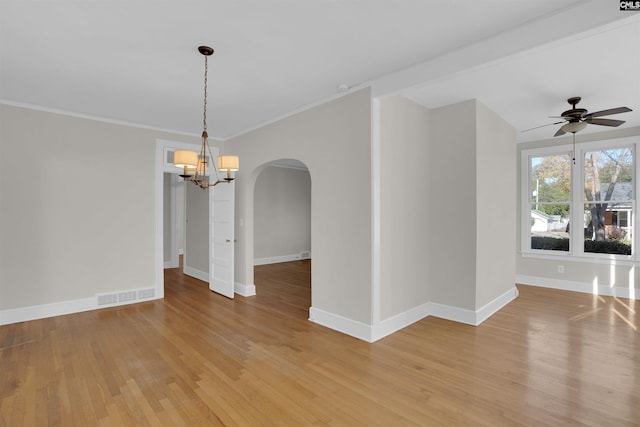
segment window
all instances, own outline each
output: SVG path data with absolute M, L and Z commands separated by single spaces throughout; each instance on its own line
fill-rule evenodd
M 627 221 L 623 221 L 625 227 L 619 227 L 619 217 L 625 218 L 632 212 L 633 202 L 633 151 L 631 147 L 622 147 L 613 149 L 585 151 L 583 161 L 583 186 L 585 198 L 584 211 L 585 225 L 584 252 L 631 255 L 632 251 L 631 237 L 632 231 Z
M 560 146 L 522 151 L 523 188 L 522 207 L 522 252 L 534 253 L 615 258 L 634 258 L 634 239 L 633 226 L 635 215 L 635 148 L 637 139 L 626 138 L 617 140 L 585 143 L 576 145 L 575 158 L 572 146 Z
M 569 251 L 569 230 L 571 206 L 571 156 L 567 153 L 551 155 L 530 157 L 529 165 L 531 173 L 531 201 L 529 210 L 531 214 L 530 249 L 556 250 L 561 251 Z

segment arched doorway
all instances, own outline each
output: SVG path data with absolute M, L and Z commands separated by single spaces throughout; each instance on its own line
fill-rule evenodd
M 253 231 L 254 245 L 253 258 L 256 292 L 260 294 L 260 279 L 265 272 L 275 281 L 284 286 L 288 279 L 289 285 L 302 286 L 304 281 L 308 281 L 309 305 L 311 280 L 310 275 L 311 251 L 311 179 L 309 171 L 305 164 L 297 160 L 289 159 L 280 159 L 260 166 L 256 175 L 253 196 Z M 310 272 L 305 280 L 306 271 Z M 283 277 L 277 278 L 278 273 Z M 282 292 L 286 295 L 286 290 Z

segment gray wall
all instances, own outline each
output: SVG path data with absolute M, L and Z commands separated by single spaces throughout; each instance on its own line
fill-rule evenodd
M 380 252 L 381 263 L 380 270 L 380 316 L 382 320 L 430 301 L 428 276 L 433 266 L 428 251 L 432 230 L 440 225 L 431 222 L 439 217 L 439 205 L 432 200 L 429 162 L 429 110 L 401 96 L 383 98 L 380 103 L 380 154 L 381 160 L 380 195 Z
M 517 165 L 512 161 L 516 155 L 516 130 L 483 104 L 476 102 L 477 121 L 476 180 L 476 209 L 475 213 L 477 234 L 476 247 L 476 310 L 514 287 L 516 272 L 516 253 L 511 249 L 516 245 L 517 223 Z
M 476 259 L 476 245 L 477 239 L 476 216 L 476 104 L 475 100 L 431 110 L 431 127 L 429 136 L 430 154 L 427 162 L 433 212 L 436 216 L 429 231 L 429 249 L 428 254 L 432 268 L 429 278 L 433 285 L 431 296 L 433 302 L 475 311 Z
M 429 302 L 475 311 L 512 289 L 515 284 L 515 265 L 516 201 L 515 130 L 494 113 L 475 100 L 430 110 L 400 96 L 381 99 L 380 111 L 381 147 L 381 301 L 380 316 L 383 320 Z
M 311 182 L 308 170 L 303 170 L 280 167 L 268 166 L 261 172 L 256 181 L 254 195 L 254 257 L 258 259 L 299 254 L 301 251 L 311 251 Z
M 263 168 L 272 161 L 284 158 L 300 160 L 307 165 L 313 185 L 311 204 L 312 219 L 311 230 L 313 263 L 312 274 L 312 307 L 366 324 L 371 322 L 371 90 L 367 88 L 307 110 L 234 138 L 225 143 L 225 152 L 239 154 L 241 161 L 236 187 L 236 237 L 235 278 L 240 284 L 253 285 L 254 227 L 254 185 Z
M 191 183 L 184 183 L 186 195 L 186 213 L 184 263 L 185 273 L 191 274 L 188 269 L 194 269 L 206 276 L 209 272 L 209 198 L 211 189 L 203 189 Z
M 155 231 L 155 142 L 157 138 L 197 143 L 198 137 L 194 138 L 10 106 L 0 105 L 0 243 L 0 309 L 11 309 L 91 297 L 98 293 L 156 286 Z
M 172 193 L 171 188 L 174 180 L 172 174 L 164 173 L 163 180 L 163 242 L 164 240 L 163 249 L 163 258 L 165 263 L 171 261 L 171 240 L 176 237 L 172 235 L 171 221 L 176 219 L 172 217 L 174 212 L 172 203 L 176 203 L 172 199 Z

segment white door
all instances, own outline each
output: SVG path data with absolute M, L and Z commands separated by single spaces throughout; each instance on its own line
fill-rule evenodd
M 234 299 L 234 209 L 235 181 L 219 183 L 210 190 L 210 239 L 210 251 L 209 286 L 211 290 Z

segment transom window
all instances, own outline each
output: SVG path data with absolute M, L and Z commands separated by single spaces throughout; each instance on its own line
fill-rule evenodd
M 636 164 L 635 157 L 637 137 L 578 144 L 574 152 L 572 146 L 559 146 L 522 151 L 523 190 L 522 205 L 522 252 L 533 253 L 614 258 L 636 258 L 634 249 L 635 187 Z

